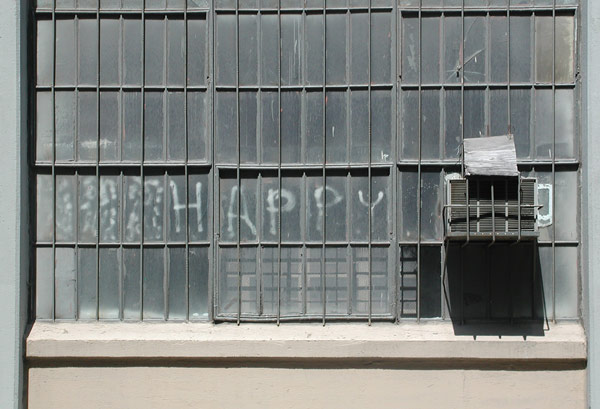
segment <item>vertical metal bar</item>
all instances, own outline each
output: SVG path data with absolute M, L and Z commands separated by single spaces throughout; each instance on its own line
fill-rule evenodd
M 327 0 L 323 0 L 323 86 L 322 104 L 323 124 L 323 153 L 322 176 L 322 208 L 323 216 L 321 221 L 322 223 L 322 242 L 321 265 L 321 280 L 322 302 L 322 325 L 325 326 L 326 320 L 326 296 L 325 255 L 326 248 L 325 244 L 326 238 L 326 161 L 327 156 L 326 145 L 326 120 L 327 116 L 326 112 L 327 104 L 326 72 L 327 60 L 326 49 L 327 41 L 326 37 L 327 31 L 327 3 L 326 5 Z
M 163 253 L 163 320 L 167 321 L 169 314 L 169 296 L 168 291 L 169 275 L 169 271 L 170 249 L 168 243 L 168 228 L 167 197 L 169 174 L 166 169 L 163 175 L 163 194 L 164 196 L 162 201 L 163 209 L 163 219 L 162 223 L 163 237 L 162 249 Z
M 184 4 L 184 76 L 183 80 L 184 92 L 184 147 L 184 167 L 185 189 L 185 195 L 183 202 L 185 205 L 185 298 L 186 302 L 185 313 L 185 320 L 189 322 L 190 310 L 190 289 L 189 266 L 189 189 L 189 172 L 188 168 L 189 156 L 189 152 L 188 108 L 188 25 L 187 0 Z M 201 195 L 201 192 L 196 192 L 197 195 Z M 198 199 L 196 205 L 199 206 Z
M 371 155 L 372 147 L 372 125 L 371 76 L 371 66 L 372 62 L 371 47 L 372 9 L 371 11 L 372 4 L 371 0 L 368 1 L 368 14 L 369 24 L 367 44 L 368 52 L 368 63 L 367 67 L 368 81 L 368 197 L 367 201 L 368 205 L 368 287 L 368 325 L 370 326 L 372 322 L 372 244 L 372 174 L 372 159 Z
M 75 201 L 74 214 L 76 222 L 75 229 L 75 242 L 74 251 L 76 267 L 75 284 L 75 307 L 74 312 L 76 321 L 79 317 L 79 293 L 78 289 L 79 283 L 78 267 L 79 245 L 80 240 L 79 233 L 79 225 L 80 221 L 79 208 L 79 173 L 76 168 L 74 177 L 75 181 Z M 75 129 L 74 152 L 74 161 L 78 163 L 78 150 L 79 128 L 78 124 L 79 116 L 79 80 L 80 76 L 79 53 L 79 47 L 80 43 L 79 38 L 79 18 L 76 14 L 74 20 L 75 40 L 76 70 L 75 89 L 74 93 L 75 97 Z
M 146 57 L 145 54 L 146 31 L 145 18 L 146 0 L 143 0 L 142 21 L 142 43 L 141 64 L 142 68 L 141 95 L 141 135 L 142 133 L 141 144 L 140 171 L 141 199 L 141 207 L 140 250 L 140 315 L 142 322 L 144 318 L 144 257 L 145 226 L 144 213 L 145 189 L 144 169 L 145 155 L 145 90 L 146 84 L 145 75 L 146 71 L 145 62 Z
M 96 149 L 96 170 L 97 206 L 96 212 L 97 216 L 96 225 L 96 319 L 99 320 L 100 302 L 100 293 L 99 289 L 100 277 L 100 240 L 101 232 L 100 228 L 101 210 L 100 204 L 101 188 L 100 169 L 99 165 L 100 161 L 101 131 L 100 126 L 101 116 L 100 85 L 101 75 L 100 71 L 101 63 L 101 31 L 100 8 L 99 3 L 96 10 L 97 28 L 97 73 L 96 96 L 96 106 L 97 110 L 96 123 L 97 142 Z
M 416 307 L 416 311 L 417 321 L 420 321 L 420 298 L 421 276 L 421 265 L 420 261 L 421 253 L 421 230 L 422 218 L 421 212 L 422 202 L 421 204 L 422 176 L 421 162 L 422 154 L 422 122 L 421 118 L 422 112 L 422 35 L 423 32 L 422 27 L 422 4 L 423 0 L 420 0 L 418 10 L 419 30 L 418 51 L 419 49 L 418 88 L 418 153 L 417 176 L 417 217 L 418 221 L 417 226 L 417 280 Z
M 553 0 L 552 8 L 553 30 L 553 45 L 552 54 L 553 58 L 552 67 L 552 107 L 553 115 L 552 138 L 552 198 L 552 219 L 553 223 L 552 234 L 552 319 L 553 323 L 556 322 L 556 224 L 555 215 L 556 201 L 555 203 L 556 193 L 556 116 L 556 78 L 555 74 L 556 66 L 556 0 Z
M 236 171 L 237 191 L 237 255 L 238 277 L 238 304 L 237 325 L 240 325 L 241 320 L 242 298 L 242 283 L 241 260 L 241 212 L 240 214 L 242 197 L 241 190 L 241 178 L 240 167 L 241 163 L 240 140 L 240 101 L 239 90 L 240 78 L 239 59 L 239 3 L 235 10 L 235 15 L 236 19 L 235 28 L 236 54 L 235 52 L 236 64 L 235 68 L 236 76 L 236 143 L 237 165 Z
M 281 170 L 282 158 L 281 119 L 281 114 L 282 110 L 281 103 L 281 58 L 282 54 L 281 49 L 282 45 L 281 26 L 281 2 L 278 2 L 277 16 L 278 18 L 278 97 L 278 115 L 279 119 L 278 124 L 278 151 L 278 166 L 277 170 L 278 182 L 278 242 L 277 246 L 278 256 L 278 274 L 277 297 L 277 324 L 279 327 L 281 312 L 281 236 L 282 238 L 281 231 L 281 207 L 282 177 Z
M 208 179 L 210 186 L 208 190 L 209 199 L 207 203 L 211 203 L 211 221 L 207 223 L 209 233 L 210 247 L 212 257 L 209 257 L 209 266 L 208 281 L 209 285 L 208 300 L 208 316 L 209 320 L 213 320 L 217 310 L 218 298 L 218 292 L 220 225 L 220 206 L 215 206 L 215 199 L 216 191 L 215 182 L 220 176 L 215 164 L 215 81 L 214 77 L 215 69 L 215 18 L 214 4 L 211 2 L 211 6 L 207 13 L 207 35 L 209 39 L 209 46 L 205 47 L 208 52 L 208 60 L 205 64 L 209 74 L 207 77 L 209 89 L 207 87 L 207 95 L 210 95 L 210 100 L 208 105 L 210 108 L 210 137 L 208 142 L 210 151 L 208 157 L 210 164 Z M 215 227 L 219 228 L 215 235 Z
M 393 40 L 394 64 L 394 76 L 393 81 L 395 93 L 393 101 L 393 133 L 394 137 L 392 145 L 394 166 L 391 168 L 392 188 L 392 197 L 395 203 L 399 204 L 398 195 L 398 184 L 399 172 L 397 164 L 399 156 L 398 119 L 397 113 L 400 109 L 399 99 L 401 95 L 400 89 L 401 75 L 401 69 L 399 61 L 401 61 L 402 48 L 400 42 L 401 18 L 401 14 L 398 9 L 398 5 L 394 3 L 393 14 L 395 23 Z M 400 292 L 400 281 L 398 275 L 399 248 L 398 241 L 398 213 L 396 206 L 392 206 L 393 212 L 392 218 L 393 222 L 392 235 L 392 239 L 390 244 L 394 246 L 393 253 L 393 260 L 391 268 L 392 274 L 394 294 L 394 305 L 393 309 L 395 316 L 395 321 L 398 325 L 400 318 L 399 302 Z

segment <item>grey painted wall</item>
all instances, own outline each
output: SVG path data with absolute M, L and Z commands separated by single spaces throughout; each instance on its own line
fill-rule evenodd
M 600 332 L 600 251 L 598 251 L 600 244 L 600 163 L 597 159 L 600 155 L 600 146 L 598 136 L 600 129 L 600 78 L 597 70 L 600 66 L 600 3 L 596 0 L 587 0 L 582 11 L 583 36 L 582 63 L 583 87 L 583 130 L 582 134 L 583 144 L 583 215 L 584 271 L 585 271 L 583 284 L 584 304 L 583 308 L 588 338 L 588 381 L 589 407 L 595 409 L 600 407 Z
M 2 55 L 0 59 L 0 123 L 1 129 L 0 142 L 0 292 L 0 405 L 6 409 L 19 408 L 23 406 L 22 392 L 23 378 L 23 334 L 26 321 L 26 303 L 27 299 L 26 282 L 28 268 L 27 165 L 26 157 L 27 113 L 27 70 L 26 59 L 27 49 L 26 10 L 26 0 L 3 0 L 0 12 L 0 48 Z

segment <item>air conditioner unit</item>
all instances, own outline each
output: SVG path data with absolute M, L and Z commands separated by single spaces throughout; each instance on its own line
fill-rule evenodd
M 508 178 L 448 178 L 447 183 L 447 202 L 445 215 L 446 225 L 446 237 L 451 240 L 535 240 L 538 236 L 538 232 L 536 220 L 537 208 L 537 183 L 535 178 L 512 177 Z

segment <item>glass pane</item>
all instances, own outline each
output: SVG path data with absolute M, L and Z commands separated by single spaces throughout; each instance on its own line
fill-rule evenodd
M 399 264 L 398 268 L 399 272 L 399 284 L 400 288 L 399 299 L 399 313 L 401 317 L 416 317 L 417 289 L 417 251 L 416 246 L 401 246 L 399 253 Z
M 78 127 L 77 134 L 78 134 L 77 141 L 78 145 L 77 148 L 78 160 L 83 161 L 95 161 L 97 157 L 97 97 L 95 92 L 88 92 L 80 91 L 78 94 L 78 118 L 77 123 Z
M 208 280 L 210 272 L 209 267 L 209 247 L 189 247 L 189 320 L 207 319 L 209 310 L 208 297 L 209 292 L 208 287 Z
M 168 181 L 169 187 L 167 196 L 168 198 L 167 206 L 168 212 L 168 240 L 181 242 L 186 240 L 186 236 L 187 216 L 186 216 L 188 205 L 185 197 L 186 187 L 184 175 L 176 175 L 170 174 L 168 177 Z M 190 203 L 190 212 L 193 210 Z M 193 185 L 188 187 L 192 189 Z
M 78 237 L 79 242 L 88 243 L 95 243 L 97 239 L 98 204 L 98 199 L 97 176 L 93 175 L 80 175 L 78 180 L 79 186 L 79 239 Z
M 299 241 L 303 239 L 304 223 L 302 216 L 302 191 L 303 183 L 301 174 L 295 174 L 282 177 L 282 186 L 281 195 L 276 189 L 271 196 L 267 209 L 272 219 L 273 215 L 272 210 L 277 210 L 279 207 L 279 199 L 281 204 L 281 229 L 282 227 L 281 238 L 282 241 Z
M 169 85 L 176 85 L 183 86 L 184 82 L 185 46 L 185 28 L 183 20 L 171 18 L 167 18 L 167 25 L 168 50 L 167 83 Z
M 216 121 L 215 128 L 216 158 L 218 162 L 225 163 L 233 163 L 237 162 L 237 110 L 236 108 L 237 100 L 235 92 L 218 92 L 216 95 Z
M 323 311 L 322 272 L 322 248 L 308 247 L 306 249 L 306 310 L 307 314 L 316 314 L 321 315 Z
M 54 43 L 53 28 L 53 24 L 51 20 L 38 19 L 37 24 L 37 46 L 36 51 L 37 81 L 37 85 L 49 85 L 52 83 L 53 71 Z
M 301 121 L 302 115 L 301 96 L 301 92 L 281 92 L 281 137 L 282 163 L 297 163 L 301 162 L 302 145 L 301 140 L 301 132 L 302 126 Z
M 507 18 L 504 16 L 490 16 L 490 35 L 491 39 L 490 60 L 490 81 L 496 83 L 503 83 L 507 81 L 508 42 L 508 29 Z
M 54 298 L 53 267 L 54 267 L 53 252 L 53 248 L 36 248 L 36 255 L 36 318 L 41 319 L 53 319 Z
M 145 59 L 144 63 L 145 75 L 145 81 L 146 85 L 164 85 L 164 70 L 165 48 L 165 21 L 161 19 L 145 19 Z
M 402 66 L 401 73 L 403 83 L 417 83 L 419 80 L 419 66 L 420 62 L 419 35 L 420 30 L 418 18 L 410 17 L 405 17 L 402 21 Z
M 347 227 L 347 199 L 346 174 L 326 176 L 325 196 L 322 188 L 314 193 L 317 206 L 322 208 L 323 204 L 323 198 L 325 201 L 326 241 L 347 241 L 347 235 L 346 231 Z
M 236 36 L 237 32 L 236 27 L 236 16 L 228 14 L 218 14 L 216 18 L 216 66 L 215 68 L 216 72 L 217 84 L 222 85 L 232 85 L 236 84 Z
M 52 175 L 37 174 L 36 193 L 36 204 L 37 208 L 36 213 L 36 227 L 37 231 L 36 238 L 39 242 L 44 241 L 48 242 L 52 240 L 54 232 L 53 207 L 54 200 L 53 183 Z
M 390 13 L 371 13 L 371 83 L 389 83 L 393 80 L 391 78 L 392 64 L 392 38 L 391 17 Z
M 55 75 L 56 85 L 74 85 L 76 81 L 76 66 L 77 62 L 76 57 L 76 47 L 75 24 L 74 20 L 68 19 L 56 19 L 56 40 L 55 63 L 56 68 Z
M 325 283 L 326 293 L 326 310 L 327 314 L 348 314 L 349 308 L 349 273 L 350 261 L 347 247 L 329 247 L 325 249 L 325 271 L 326 279 Z
M 439 83 L 440 61 L 440 17 L 436 16 L 424 16 L 422 19 L 422 45 L 422 62 L 421 83 Z
M 37 92 L 36 97 L 36 161 L 53 161 L 53 108 L 54 110 L 51 92 Z
M 99 273 L 99 319 L 119 319 L 120 297 L 119 291 L 120 285 L 120 252 L 118 248 L 100 248 Z
M 138 176 L 124 176 L 124 187 L 123 185 L 124 193 L 124 220 L 123 224 L 124 228 L 124 236 L 123 238 L 125 242 L 139 242 L 141 238 L 141 222 L 142 196 L 141 178 Z
M 168 281 L 168 320 L 185 320 L 187 315 L 186 276 L 186 249 L 183 247 L 168 248 L 169 256 Z
M 400 231 L 400 236 L 403 241 L 416 241 L 418 232 L 417 228 L 418 220 L 417 214 L 418 202 L 417 198 L 418 180 L 418 176 L 416 171 L 401 171 L 399 179 L 400 186 L 398 190 L 399 196 L 399 202 L 397 206 L 399 227 Z
M 347 112 L 347 96 L 345 91 L 328 91 L 326 98 L 326 159 L 327 163 L 332 163 L 347 162 L 347 122 L 346 118 Z
M 371 96 L 372 127 L 371 144 L 371 160 L 376 163 L 387 163 L 392 161 L 392 92 L 385 90 L 373 90 Z
M 420 273 L 420 317 L 426 318 L 441 317 L 441 252 L 439 247 L 421 246 L 420 260 L 421 264 Z
M 252 85 L 257 84 L 258 80 L 257 74 L 258 72 L 258 19 L 257 15 L 251 14 L 239 14 L 239 37 L 240 41 L 239 52 L 239 77 L 240 85 Z
M 241 290 L 241 313 L 244 314 L 256 315 L 258 312 L 258 292 L 257 269 L 257 249 L 253 247 L 242 247 L 240 250 L 240 261 L 241 283 L 240 292 Z
M 188 20 L 187 22 L 188 28 L 187 37 L 188 35 L 187 46 L 187 67 L 188 85 L 198 85 L 205 84 L 207 39 L 206 41 L 207 32 L 206 34 L 207 21 L 205 15 L 203 15 L 199 18 L 190 19 L 188 15 Z
M 556 318 L 574 318 L 578 317 L 579 302 L 578 297 L 578 247 L 556 247 L 556 270 L 555 274 L 556 280 L 555 284 L 556 298 Z
M 119 139 L 121 127 L 120 126 L 120 101 L 119 92 L 103 91 L 100 94 L 100 161 L 115 162 L 119 160 Z
M 96 319 L 97 315 L 96 284 L 97 276 L 96 267 L 97 258 L 96 248 L 91 248 L 79 247 L 77 254 L 78 260 L 78 264 L 77 268 L 78 274 L 77 281 L 78 297 L 78 319 Z
M 246 92 L 246 91 L 239 94 L 240 103 L 239 107 L 240 113 L 240 159 L 242 163 L 257 163 L 258 159 L 257 155 L 258 143 L 257 137 L 260 131 L 258 128 L 259 123 L 257 119 L 257 113 L 258 93 L 250 91 Z
M 97 20 L 89 19 L 79 19 L 79 30 L 78 34 L 79 42 L 79 84 L 96 84 L 97 80 Z
M 122 161 L 140 161 L 142 153 L 142 131 L 141 120 L 142 100 L 140 92 L 123 92 L 123 124 L 122 147 Z
M 511 89 L 510 95 L 511 101 L 511 133 L 514 135 L 517 155 L 518 158 L 528 158 L 530 155 L 530 150 L 531 106 L 531 93 L 530 89 Z
M 305 18 L 306 30 L 306 49 L 305 53 L 306 57 L 306 82 L 312 85 L 323 84 L 323 66 L 324 62 L 323 53 L 324 46 L 323 42 L 324 38 L 323 20 L 323 16 L 319 14 L 306 14 Z M 353 70 L 354 68 L 354 60 L 353 63 Z M 264 18 L 268 16 L 263 16 Z
M 173 161 L 182 161 L 185 159 L 186 139 L 184 100 L 184 92 L 167 92 L 167 99 L 168 109 L 167 111 L 168 115 L 167 119 L 168 123 L 166 128 L 167 132 L 168 150 L 168 160 Z
M 59 247 L 55 249 L 55 285 L 54 289 L 55 309 L 55 319 L 76 319 L 76 270 L 75 249 Z
M 354 241 L 361 241 L 366 242 L 369 238 L 369 227 L 368 223 L 369 213 L 369 205 L 371 201 L 369 197 L 369 182 L 368 173 L 364 171 L 359 171 L 351 173 L 351 193 L 352 197 L 351 204 L 351 222 L 349 223 L 351 226 L 351 239 Z
M 531 28 L 529 15 L 511 15 L 510 20 L 510 79 L 511 83 L 527 83 L 531 81 Z
M 281 14 L 281 85 L 296 85 L 302 83 L 302 61 L 304 60 L 303 53 L 303 34 L 301 14 Z
M 421 189 L 421 239 L 426 241 L 435 240 L 441 240 L 443 231 L 442 222 L 442 190 L 440 182 L 440 174 L 436 172 L 425 172 L 422 174 Z
M 490 116 L 489 120 L 490 124 L 490 135 L 502 135 L 508 133 L 508 91 L 505 89 L 490 89 L 489 93 L 490 97 Z
M 554 40 L 553 35 L 553 20 L 551 15 L 545 15 L 541 16 L 537 15 L 535 19 L 536 45 L 535 55 L 536 77 L 536 82 L 552 83 L 553 51 L 552 49 Z
M 323 92 L 305 92 L 305 114 L 304 119 L 306 143 L 305 146 L 305 159 L 307 163 L 322 163 L 323 159 Z
M 258 182 L 254 175 L 244 175 L 241 180 L 240 203 L 239 208 L 240 230 L 240 238 L 241 242 L 254 241 L 258 239 L 256 224 L 258 217 L 259 207 L 258 198 L 260 197 L 258 193 Z M 234 210 L 234 215 L 237 214 Z
M 158 161 L 164 159 L 164 131 L 165 112 L 164 101 L 165 97 L 163 92 L 146 92 L 145 97 L 144 128 L 144 160 L 151 160 Z
M 346 15 L 344 14 L 327 14 L 326 19 L 326 62 L 326 78 L 327 84 L 345 84 L 347 80 L 346 77 Z
M 575 57 L 574 42 L 575 35 L 574 31 L 574 16 L 558 15 L 556 18 L 556 47 L 555 51 L 556 55 L 555 64 L 555 81 L 558 83 L 574 83 L 574 61 Z
M 578 241 L 578 235 L 577 227 L 578 223 L 578 173 L 574 171 L 561 171 L 556 173 L 555 200 L 555 209 L 554 211 L 556 235 L 556 240 L 563 241 Z
M 485 126 L 485 90 L 475 89 L 464 90 L 464 138 L 480 137 L 487 134 Z
M 208 148 L 207 144 L 209 132 L 208 108 L 206 100 L 206 92 L 187 92 L 187 107 L 188 161 L 206 161 Z
M 390 248 L 386 247 L 373 247 L 371 250 L 371 301 L 373 314 L 391 314 L 391 305 L 390 300 L 392 287 L 391 276 L 391 267 L 390 263 L 392 252 Z
M 322 174 L 316 173 L 307 173 L 306 181 L 307 185 L 306 192 L 306 241 L 321 241 L 323 236 L 323 214 L 323 183 Z
M 144 248 L 143 253 L 144 260 L 143 283 L 143 319 L 164 319 L 164 309 L 165 305 L 164 294 L 164 248 Z
M 350 69 L 351 77 L 351 83 L 356 84 L 367 84 L 369 81 L 369 43 L 364 39 L 368 39 L 370 32 L 369 17 L 367 13 L 351 13 L 351 48 L 350 53 L 351 65 Z
M 56 241 L 61 242 L 74 242 L 76 233 L 76 179 L 74 175 L 56 175 L 56 201 L 55 205 L 56 223 Z
M 278 16 L 275 14 L 261 14 L 261 72 L 263 85 L 277 85 L 279 82 L 279 73 L 278 69 L 279 65 L 279 33 Z M 307 25 L 309 20 L 307 15 Z
M 140 20 L 136 19 L 124 18 L 123 23 L 123 83 L 127 85 L 137 85 L 141 84 L 142 68 L 142 25 Z
M 189 212 L 188 211 L 189 222 L 188 226 L 189 230 L 189 241 L 199 241 L 208 239 L 209 224 L 210 220 L 208 215 L 211 207 L 209 201 L 209 195 L 208 176 L 205 174 L 193 174 L 189 176 L 189 196 L 188 200 Z
M 444 18 L 444 44 L 443 48 L 444 56 L 444 71 L 443 78 L 445 83 L 455 83 L 460 82 L 461 69 L 462 39 L 462 26 L 460 16 L 446 15 Z
M 421 119 L 421 157 L 424 159 L 438 159 L 440 156 L 440 121 L 441 117 L 440 112 L 440 92 L 437 90 L 424 90 L 422 93 L 422 98 L 421 102 L 422 106 Z
M 462 102 L 462 96 L 460 90 L 445 89 L 445 119 L 444 139 L 445 145 L 445 158 L 458 160 L 461 154 L 462 132 L 462 118 L 461 114 Z
M 482 83 L 486 81 L 486 50 L 487 46 L 486 29 L 486 21 L 485 17 L 477 16 L 472 17 L 465 17 L 464 38 L 464 51 L 463 72 L 465 83 Z
M 369 123 L 370 118 L 369 111 L 369 97 L 368 90 L 350 90 L 351 118 L 351 158 L 352 162 L 367 163 L 369 152 Z M 375 109 L 371 111 L 375 114 Z
M 417 159 L 419 152 L 419 102 L 418 91 L 402 91 L 402 114 L 401 118 L 402 122 L 401 133 L 401 159 Z
M 370 201 L 371 209 L 371 227 L 372 231 L 371 236 L 372 240 L 386 242 L 390 240 L 392 236 L 391 193 L 391 180 L 388 172 L 382 170 L 380 174 L 372 175 L 372 184 L 371 189 L 372 193 L 372 197 Z
M 275 242 L 279 241 L 279 185 L 279 180 L 276 172 L 263 172 L 261 175 L 261 193 L 262 215 L 262 237 L 264 241 Z M 282 205 L 285 199 L 282 198 Z
M 126 320 L 137 320 L 141 319 L 140 291 L 141 287 L 140 270 L 140 248 L 123 248 L 123 318 Z
M 219 290 L 217 294 L 217 314 L 233 314 L 239 311 L 238 303 L 239 297 L 239 276 L 238 249 L 234 247 L 225 247 L 219 249 L 219 273 L 218 280 Z
M 119 61 L 120 59 L 120 20 L 112 18 L 104 18 L 100 20 L 100 82 L 104 85 L 115 85 L 120 83 Z M 152 39 L 149 32 L 147 41 Z
M 75 158 L 75 146 L 76 116 L 77 112 L 76 103 L 76 93 L 67 91 L 55 92 L 56 137 L 56 150 L 55 152 L 57 161 L 73 161 Z
M 219 209 L 220 217 L 220 241 L 227 242 L 234 242 L 238 240 L 238 219 L 237 215 L 238 211 L 238 185 L 234 175 L 228 174 L 225 176 L 221 175 L 219 188 L 220 198 L 220 205 Z
M 119 176 L 114 176 L 102 175 L 100 178 L 100 238 L 101 242 L 117 242 L 120 238 L 120 207 L 121 189 Z
M 164 196 L 165 192 L 164 181 L 164 177 L 162 176 L 145 176 L 144 187 L 144 240 L 149 241 L 162 241 L 164 238 L 163 228 L 164 222 Z
M 535 131 L 536 157 L 540 159 L 550 159 L 553 157 L 552 150 L 554 128 L 553 89 L 535 89 Z
M 276 315 L 278 311 L 279 295 L 278 291 L 279 285 L 279 255 L 277 247 L 261 247 L 261 267 L 262 277 L 261 290 L 263 301 L 263 313 L 266 315 Z M 283 273 L 283 265 L 282 264 L 281 269 Z M 284 248 L 281 249 L 283 254 Z
M 576 117 L 575 112 L 575 89 L 556 89 L 555 111 L 556 113 L 556 158 L 576 158 L 578 150 L 578 142 L 575 130 Z

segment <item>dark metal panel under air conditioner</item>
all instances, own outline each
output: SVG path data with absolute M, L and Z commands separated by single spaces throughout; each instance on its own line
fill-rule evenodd
M 447 203 L 445 215 L 446 223 L 446 238 L 450 240 L 508 241 L 535 240 L 538 236 L 536 217 L 537 209 L 537 182 L 535 178 L 524 178 L 518 177 L 502 178 L 478 177 L 462 178 L 458 177 L 447 179 Z

